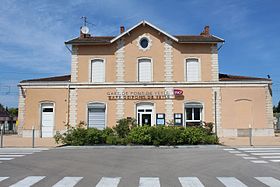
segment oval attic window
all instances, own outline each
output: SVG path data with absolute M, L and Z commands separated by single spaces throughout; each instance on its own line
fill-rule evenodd
M 143 37 L 140 41 L 140 46 L 145 49 L 146 48 L 148 47 L 149 42 L 147 38 L 145 37 Z

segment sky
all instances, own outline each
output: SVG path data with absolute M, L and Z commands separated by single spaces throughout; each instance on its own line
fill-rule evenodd
M 182 35 L 186 34 L 195 35 L 200 33 L 205 25 L 209 25 L 211 33 L 226 40 L 219 52 L 219 63 L 220 73 L 239 75 L 262 77 L 269 75 L 273 81 L 273 104 L 276 105 L 280 99 L 280 75 L 279 71 L 280 49 L 280 10 L 280 1 L 276 0 L 186 0 L 110 0 L 51 0 L 1 0 L 0 14 L 0 103 L 10 107 L 18 107 L 18 90 L 17 85 L 21 80 L 70 74 L 71 55 L 65 46 L 63 42 L 79 36 L 79 29 L 82 24 L 81 16 L 86 16 L 93 25 L 89 25 L 91 35 L 99 36 L 118 35 L 120 25 L 130 28 L 142 20 L 146 20 L 172 35 Z

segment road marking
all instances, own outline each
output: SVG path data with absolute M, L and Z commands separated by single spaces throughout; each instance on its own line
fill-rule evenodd
M 265 184 L 269 186 L 270 187 L 279 187 L 280 185 L 280 181 L 272 177 L 255 177 L 256 179 Z
M 249 150 L 270 150 L 268 149 L 275 150 L 280 150 L 280 148 L 236 148 L 239 150 L 244 150 L 242 151 Z
M 237 156 L 242 156 L 245 157 L 250 155 L 244 154 L 234 154 Z
M 183 187 L 204 187 L 204 186 L 197 177 L 179 177 L 179 180 L 182 186 Z
M 272 162 L 280 162 L 280 160 L 269 160 Z
M 227 187 L 247 187 L 247 185 L 246 185 L 239 180 L 234 177 L 217 177 L 217 179 L 221 182 Z
M 26 155 L 10 155 L 12 154 L 6 155 L 1 155 L 0 153 L 0 157 L 22 157 Z
M 243 151 L 245 152 L 250 153 L 254 153 L 261 152 L 259 153 L 264 152 L 280 152 L 280 150 L 250 150 L 248 151 Z
M 232 149 L 230 148 L 228 149 L 224 149 L 222 150 L 229 151 L 234 151 L 236 149 Z
M 44 176 L 30 176 L 28 177 L 27 177 L 12 185 L 9 187 L 29 187 L 38 182 L 44 178 L 46 177 Z
M 107 177 L 102 177 L 98 184 L 97 183 L 96 187 L 117 187 L 120 181 L 121 177 L 111 177 L 113 178 Z
M 248 160 L 252 159 L 250 160 L 257 159 L 256 157 L 255 157 L 242 157 L 245 159 L 250 159 Z
M 17 154 L 26 155 L 30 155 L 34 153 L 20 153 L 22 152 L 14 153 L 10 153 L 6 152 L 8 153 L 4 152 L 2 153 L 0 153 L 0 157 L 2 155 L 19 155 Z
M 140 177 L 139 186 L 140 187 L 160 187 L 160 182 L 158 177 Z
M 0 177 L 0 182 L 4 180 L 10 178 L 8 177 Z
M 261 156 L 262 155 L 280 155 L 280 153 L 250 153 L 253 155 Z
M 234 154 L 238 153 L 242 153 L 239 151 L 229 151 L 229 153 L 234 153 Z
M 55 187 L 72 187 L 76 185 L 83 177 L 64 177 L 63 179 L 58 182 L 54 185 L 52 186 Z
M 269 163 L 267 161 L 261 160 L 253 160 L 250 162 L 257 163 Z
M 9 160 L 15 159 L 13 158 L 0 158 L 0 160 L 4 161 Z
M 261 156 L 261 158 L 268 158 L 272 159 L 277 158 L 275 159 L 280 158 L 280 156 Z

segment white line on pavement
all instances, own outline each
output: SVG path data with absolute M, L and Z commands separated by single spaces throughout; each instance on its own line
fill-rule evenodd
M 19 154 L 26 155 L 30 155 L 34 153 L 27 152 L 29 153 L 25 152 L 11 152 L 13 153 L 7 152 L 2 152 L 1 154 L 0 152 L 0 156 L 3 155 L 15 155 Z
M 5 161 L 15 159 L 13 158 L 2 158 L 0 157 L 1 162 L 2 161 Z
M 258 158 L 254 157 L 242 157 L 245 159 L 251 160 L 256 159 Z
M 222 150 L 229 151 L 234 151 L 236 149 L 227 148 L 229 149 L 224 149 Z
M 272 162 L 280 162 L 280 160 L 269 160 Z
M 235 153 L 233 154 L 242 153 L 239 151 L 229 151 L 229 153 Z
M 204 187 L 204 186 L 197 177 L 180 177 L 178 178 L 182 186 L 183 187 Z
M 139 186 L 140 187 L 160 187 L 160 181 L 158 177 L 140 177 Z
M 10 178 L 8 177 L 0 177 L 0 182 L 4 180 Z
M 257 156 L 266 155 L 280 155 L 280 153 L 250 153 L 253 155 L 259 155 Z
M 220 180 L 226 187 L 247 187 L 246 185 L 239 180 L 234 177 L 217 177 L 219 181 Z
M 96 187 L 117 187 L 121 179 L 121 177 L 111 177 L 113 178 L 107 177 L 102 177 L 98 184 L 97 183 Z
M 250 162 L 257 163 L 269 163 L 267 161 L 261 160 L 253 160 Z
M 280 181 L 272 177 L 255 177 L 256 179 L 265 184 L 269 186 L 270 187 L 279 187 L 280 185 Z
M 44 176 L 30 176 L 28 177 L 27 177 L 12 185 L 9 187 L 29 187 L 38 182 L 44 178 L 46 177 Z
M 280 150 L 248 150 L 250 151 L 245 151 L 243 152 L 250 153 L 259 153 L 257 152 L 261 153 L 264 152 L 262 153 L 269 152 L 280 152 Z
M 64 177 L 63 179 L 59 181 L 54 185 L 52 186 L 55 187 L 72 187 L 76 185 L 83 177 Z
M 234 154 L 237 156 L 249 156 L 246 154 Z
M 280 156 L 261 156 L 261 158 L 270 158 L 272 159 L 277 158 L 275 159 L 280 158 Z
M 22 157 L 26 155 L 9 155 L 11 154 L 7 155 L 1 155 L 0 153 L 0 157 Z
M 244 150 L 242 151 L 249 150 L 266 150 L 270 149 L 275 150 L 280 150 L 280 148 L 271 148 L 265 147 L 267 148 L 236 148 L 239 150 Z

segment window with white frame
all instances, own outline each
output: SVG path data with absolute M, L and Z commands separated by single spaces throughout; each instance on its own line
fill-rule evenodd
M 185 103 L 185 115 L 186 125 L 189 125 L 191 123 L 195 124 L 199 124 L 202 120 L 202 115 L 203 105 L 201 103 L 197 102 L 187 102 L 189 103 Z
M 105 82 L 105 65 L 104 60 L 100 59 L 95 59 L 91 61 L 91 82 L 95 83 L 104 82 Z
M 188 58 L 190 59 L 186 59 L 186 81 L 191 81 L 189 82 L 196 81 L 200 81 L 200 67 L 199 60 L 196 58 Z
M 152 81 L 152 66 L 151 59 L 139 59 L 138 62 L 138 81 L 141 82 L 148 82 Z
M 104 129 L 105 127 L 106 108 L 105 104 L 101 103 L 90 103 L 88 106 L 88 127 L 91 128 Z

